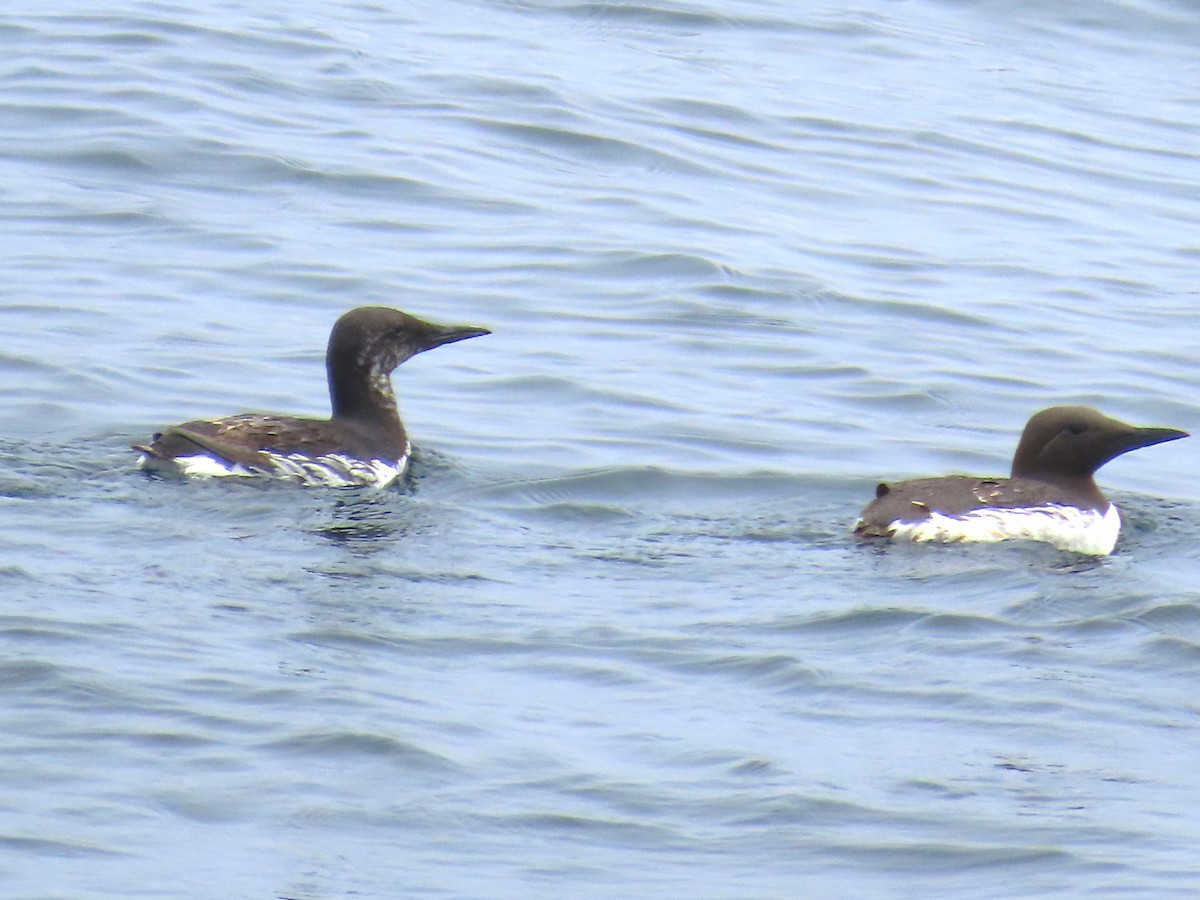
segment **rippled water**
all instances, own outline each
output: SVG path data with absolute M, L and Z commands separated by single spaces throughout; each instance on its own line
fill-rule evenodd
M 1197 402 L 1200 14 L 1184 3 L 865 3 L 853 8 L 729 0 L 719 3 L 328 3 L 319 10 L 253 15 L 235 7 L 20 5 L 0 22 L 2 245 L 0 383 L 0 760 L 8 789 L 0 806 L 0 892 L 11 897 L 760 897 L 1193 895 L 1200 735 L 1200 496 L 1190 440 L 1116 460 L 1100 478 L 1126 516 L 1115 556 L 1089 561 L 1041 547 L 860 547 L 847 530 L 879 479 L 951 471 L 1004 473 L 1023 420 L 1040 406 L 1079 401 L 1134 422 L 1200 430 Z M 376 302 L 495 333 L 414 358 L 394 379 L 419 454 L 409 489 L 379 494 L 242 483 L 173 483 L 137 474 L 127 445 L 174 421 L 251 409 L 324 414 L 324 339 L 342 310 Z

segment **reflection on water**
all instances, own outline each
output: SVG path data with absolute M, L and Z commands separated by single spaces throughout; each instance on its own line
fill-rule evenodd
M 398 491 L 370 492 L 358 489 L 348 489 L 354 496 L 336 499 L 329 510 L 329 522 L 311 529 L 313 533 L 338 544 L 346 545 L 357 553 L 368 554 L 385 549 L 387 539 L 398 539 L 427 533 L 433 524 L 424 514 L 421 505 Z

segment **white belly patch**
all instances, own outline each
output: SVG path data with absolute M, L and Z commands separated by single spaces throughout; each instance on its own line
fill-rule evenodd
M 1110 503 L 1104 512 L 1060 505 L 1014 509 L 988 508 L 973 510 L 958 516 L 950 516 L 935 512 L 927 519 L 917 522 L 894 521 L 888 528 L 893 537 L 918 542 L 994 542 L 1004 540 L 1031 540 L 1049 543 L 1059 549 L 1090 555 L 1109 555 L 1114 548 L 1120 529 L 1120 518 L 1116 506 Z
M 407 469 L 411 447 L 406 446 L 404 455 L 396 462 L 381 459 L 363 460 L 336 454 L 311 457 L 300 454 L 282 454 L 266 452 L 271 468 L 250 467 L 232 463 L 204 454 L 176 458 L 170 461 L 155 460 L 143 455 L 139 461 L 141 468 L 161 471 L 169 469 L 186 477 L 208 478 L 213 477 L 273 477 L 309 486 L 340 487 L 356 486 L 387 487 L 403 475 Z

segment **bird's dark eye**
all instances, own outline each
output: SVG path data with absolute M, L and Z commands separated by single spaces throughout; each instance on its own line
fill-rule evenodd
M 1080 435 L 1086 431 L 1086 425 L 1080 422 L 1076 422 L 1068 425 L 1066 430 L 1073 435 Z

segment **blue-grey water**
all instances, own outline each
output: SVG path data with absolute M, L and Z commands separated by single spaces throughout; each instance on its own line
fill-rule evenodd
M 1177 0 L 792 3 L 770 0 L 342 2 L 273 5 L 9 3 L 0 21 L 0 892 L 13 898 L 1193 897 L 1200 889 L 1200 480 L 1195 439 L 1131 453 L 1101 473 L 1126 522 L 1114 556 L 1093 561 L 1037 546 L 860 547 L 848 529 L 880 479 L 960 471 L 1003 475 L 1024 419 L 1044 405 L 1085 402 L 1126 420 L 1200 431 L 1200 54 L 1200 8 Z M 440 322 L 487 325 L 495 334 L 418 356 L 393 379 L 418 454 L 408 487 L 380 494 L 241 482 L 176 483 L 139 474 L 127 445 L 174 421 L 248 410 L 325 414 L 324 342 L 337 315 L 358 304 L 389 304 Z

